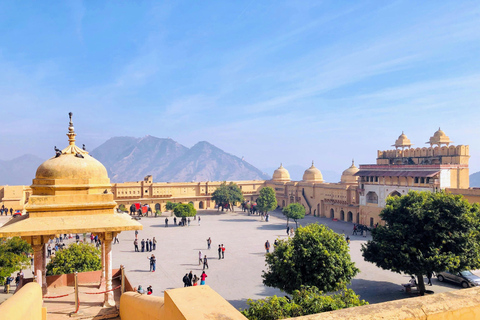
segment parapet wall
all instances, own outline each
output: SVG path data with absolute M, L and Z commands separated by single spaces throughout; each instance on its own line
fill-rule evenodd
M 456 146 L 450 145 L 452 146 L 432 147 L 412 148 L 408 148 L 403 150 L 397 149 L 381 151 L 382 150 L 378 150 L 377 154 L 377 158 L 389 158 L 412 157 L 424 157 L 447 156 L 469 156 L 469 145 L 460 145 Z
M 7 300 L 0 305 L 0 319 L 17 320 L 46 320 L 46 309 L 42 307 L 43 302 L 42 297 L 42 290 L 39 284 L 34 281 L 23 286 L 20 290 Z

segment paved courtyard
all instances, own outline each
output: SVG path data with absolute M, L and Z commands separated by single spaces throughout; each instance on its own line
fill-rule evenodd
M 270 222 L 263 222 L 258 215 L 249 215 L 240 211 L 230 212 L 199 210 L 198 214 L 201 218 L 201 225 L 192 219 L 190 227 L 173 226 L 173 219 L 169 213 L 157 218 L 149 217 L 141 220 L 145 230 L 139 232 L 139 240 L 155 237 L 158 242 L 155 254 L 157 261 L 157 269 L 155 273 L 149 272 L 149 257 L 151 253 L 135 253 L 133 243 L 135 236 L 133 231 L 120 233 L 120 244 L 114 245 L 113 253 L 114 266 L 124 265 L 132 285 L 153 286 L 155 295 L 163 296 L 163 290 L 183 287 L 182 277 L 191 270 L 198 276 L 202 273 L 202 267 L 198 265 L 198 250 L 209 257 L 209 268 L 206 272 L 208 276 L 206 283 L 236 307 L 245 309 L 247 298 L 258 299 L 273 295 L 284 295 L 281 291 L 263 285 L 261 275 L 265 267 L 264 252 L 264 244 L 267 239 L 272 243 L 277 238 L 286 238 L 286 221 L 280 211 L 271 212 Z M 400 283 L 408 283 L 409 277 L 378 268 L 372 264 L 364 261 L 360 253 L 361 244 L 371 237 L 351 236 L 353 224 L 324 218 L 307 217 L 298 223 L 304 225 L 317 222 L 328 226 L 339 234 L 350 234 L 352 259 L 361 271 L 352 282 L 350 287 L 364 299 L 371 303 L 375 303 L 412 297 L 412 295 L 400 291 Z M 457 285 L 442 283 L 433 278 L 433 287 L 427 287 L 437 293 L 460 289 Z M 225 259 L 219 260 L 217 250 L 219 244 L 226 246 Z M 212 240 L 212 248 L 208 251 L 206 240 L 210 236 Z M 164 220 L 168 214 L 170 227 L 165 228 Z

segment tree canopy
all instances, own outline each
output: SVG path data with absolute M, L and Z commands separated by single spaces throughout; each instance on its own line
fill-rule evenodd
M 93 245 L 85 243 L 73 243 L 67 248 L 57 251 L 55 255 L 47 265 L 46 267 L 47 271 L 47 275 L 56 275 L 74 273 L 75 271 L 79 272 L 94 271 L 102 269 L 101 262 L 101 251 L 93 246 Z
M 173 210 L 176 217 L 192 217 L 196 215 L 196 210 L 192 204 L 190 203 L 186 204 L 178 204 Z
M 224 181 L 212 194 L 212 198 L 219 207 L 221 206 L 223 211 L 225 205 L 228 205 L 233 212 L 233 207 L 239 202 L 243 202 L 244 200 L 242 191 L 238 185 L 232 182 L 228 184 Z
M 366 261 L 372 262 L 379 267 L 399 273 L 404 273 L 417 276 L 417 282 L 420 294 L 424 294 L 425 290 L 423 276 L 432 272 L 439 272 L 447 270 L 453 272 L 469 269 L 478 269 L 480 265 L 480 223 L 479 208 L 477 204 L 471 205 L 460 195 L 454 195 L 443 192 L 434 193 L 410 191 L 407 195 L 400 197 L 388 197 L 385 206 L 380 215 L 386 226 L 379 226 L 372 231 L 372 239 L 362 246 L 362 253 Z
M 4 282 L 5 277 L 10 276 L 14 272 L 24 267 L 28 266 L 30 260 L 28 254 L 32 252 L 32 249 L 30 245 L 19 237 L 12 237 L 14 238 L 3 239 L 5 238 L 0 239 L 0 283 Z
M 314 286 L 325 293 L 345 288 L 359 271 L 351 260 L 347 243 L 342 236 L 323 225 L 311 224 L 304 227 L 299 227 L 296 231 L 294 237 L 283 240 L 279 240 L 273 253 L 266 254 L 267 271 L 263 271 L 263 283 L 268 286 L 278 288 L 288 293 L 298 290 L 303 286 Z
M 242 314 L 246 316 L 249 320 L 272 320 L 289 318 L 319 313 L 369 304 L 363 300 L 360 300 L 353 290 L 349 289 L 345 289 L 338 293 L 331 295 L 325 295 L 315 287 L 303 287 L 299 290 L 295 290 L 291 298 L 273 296 L 255 301 L 249 299 L 247 302 L 249 308 L 242 310 Z
M 175 207 L 181 203 L 173 203 L 169 201 L 166 204 L 166 209 L 169 210 L 174 210 Z
M 305 216 L 306 211 L 305 210 L 304 206 L 298 203 L 292 203 L 287 206 L 283 208 L 282 212 L 287 218 L 287 226 L 288 224 L 289 219 L 293 219 L 296 223 L 296 227 L 298 227 L 297 220 L 299 219 L 303 219 Z
M 274 189 L 270 187 L 265 187 L 260 190 L 258 199 L 257 200 L 257 206 L 259 210 L 260 211 L 266 213 L 273 210 L 277 208 L 277 202 Z

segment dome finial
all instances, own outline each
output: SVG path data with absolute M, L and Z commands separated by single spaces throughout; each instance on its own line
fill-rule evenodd
M 352 166 L 356 165 L 354 163 L 354 159 L 352 157 Z
M 314 165 L 314 160 L 312 160 L 312 168 Z
M 69 112 L 69 116 L 70 120 L 69 125 L 69 129 L 68 127 L 69 132 L 67 133 L 69 144 L 70 145 L 75 145 L 75 137 L 76 135 L 74 131 L 74 128 L 72 120 L 73 113 L 71 112 Z

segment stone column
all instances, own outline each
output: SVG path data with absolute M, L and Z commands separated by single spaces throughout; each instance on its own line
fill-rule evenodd
M 105 263 L 105 277 L 106 283 L 105 290 L 112 290 L 112 262 L 113 264 L 112 257 L 112 240 L 113 238 L 112 233 L 105 233 L 104 241 Z M 104 307 L 111 307 L 115 306 L 114 296 L 113 291 L 105 292 L 104 299 Z
M 102 269 L 100 281 L 99 286 L 100 289 L 105 282 L 105 269 L 106 271 L 105 264 L 105 239 L 102 239 L 101 242 L 101 257 Z
M 41 243 L 43 244 L 36 244 L 32 245 L 32 246 L 34 253 L 34 270 L 35 274 L 37 277 L 37 281 L 42 288 L 42 291 L 43 295 L 47 294 L 46 271 L 46 255 L 45 244 Z

